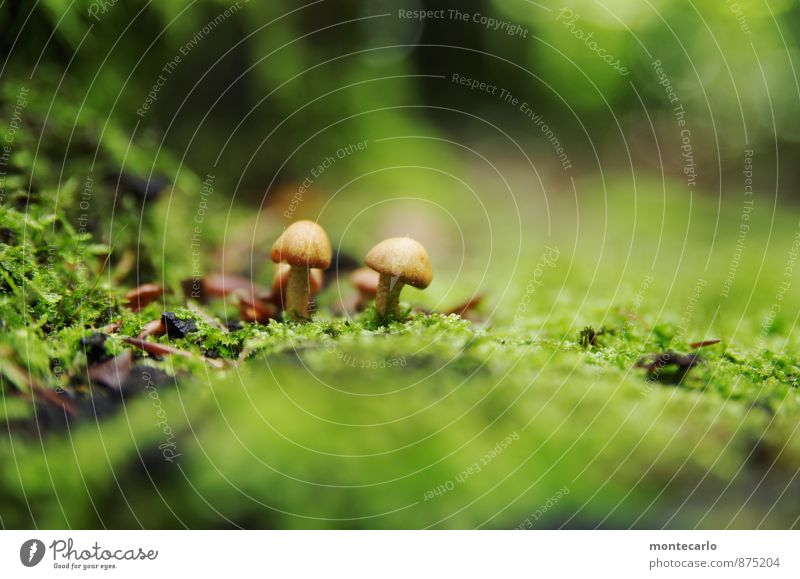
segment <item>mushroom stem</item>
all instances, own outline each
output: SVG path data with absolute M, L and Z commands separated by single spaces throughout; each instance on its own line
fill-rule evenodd
M 294 320 L 304 320 L 309 318 L 308 307 L 310 289 L 309 272 L 309 267 L 305 266 L 291 266 L 288 276 L 286 294 L 286 303 L 285 308 L 290 318 Z
M 397 278 L 386 274 L 381 274 L 379 280 L 376 297 L 376 309 L 380 317 L 384 319 L 396 315 L 400 293 L 405 284 Z

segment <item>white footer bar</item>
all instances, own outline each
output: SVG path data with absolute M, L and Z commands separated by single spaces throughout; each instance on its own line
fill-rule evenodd
M 590 576 L 631 577 L 800 577 L 798 533 L 787 531 L 291 531 L 0 531 L 0 577 L 63 577 L 96 576 L 120 578 L 179 577 L 196 572 L 205 577 L 233 573 L 229 576 L 374 578 L 379 577 L 503 577 L 510 576 L 555 577 L 586 573 Z

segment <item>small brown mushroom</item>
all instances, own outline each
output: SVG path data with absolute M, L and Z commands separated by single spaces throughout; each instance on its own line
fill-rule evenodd
M 354 270 L 349 277 L 350 281 L 358 292 L 358 300 L 355 305 L 356 311 L 362 311 L 375 299 L 379 283 L 380 276 L 376 270 L 365 267 Z
M 308 307 L 310 288 L 310 269 L 314 268 L 323 270 L 329 268 L 332 257 L 332 249 L 327 235 L 323 228 L 314 222 L 304 220 L 296 222 L 289 226 L 272 246 L 271 257 L 274 263 L 284 262 L 291 266 L 287 280 L 285 309 L 290 318 L 299 321 L 309 319 Z
M 365 259 L 366 265 L 380 274 L 376 297 L 376 310 L 381 318 L 386 319 L 392 316 L 396 316 L 400 293 L 404 285 L 410 285 L 419 289 L 426 289 L 431 283 L 433 276 L 431 265 L 426 250 L 419 242 L 407 237 L 385 239 L 370 250 Z
M 280 309 L 283 309 L 286 301 L 286 294 L 291 266 L 286 263 L 279 263 L 276 266 L 273 278 L 271 297 L 271 301 L 277 305 Z M 321 269 L 313 268 L 309 270 L 309 292 L 312 297 L 318 294 L 322 288 L 324 277 L 324 273 Z

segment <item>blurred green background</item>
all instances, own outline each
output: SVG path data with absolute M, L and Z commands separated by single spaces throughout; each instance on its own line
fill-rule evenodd
M 740 175 L 742 150 L 755 147 L 761 167 L 774 167 L 776 152 L 786 161 L 797 155 L 798 129 L 797 4 L 789 0 L 700 3 L 660 0 L 656 2 L 590 1 L 543 3 L 521 1 L 409 2 L 276 2 L 263 3 L 196 2 L 41 2 L 35 7 L 10 1 L 1 13 L 6 73 L 48 79 L 78 90 L 80 102 L 132 131 L 157 130 L 165 145 L 197 173 L 217 172 L 225 189 L 243 200 L 260 203 L 271 185 L 305 179 L 313 163 L 351 142 L 402 137 L 455 135 L 474 143 L 489 140 L 513 153 L 512 139 L 521 139 L 541 170 L 562 177 L 549 145 L 514 105 L 451 81 L 453 72 L 506 90 L 541 114 L 568 151 L 575 172 L 596 174 L 601 164 L 628 174 L 632 164 L 679 177 L 682 167 L 672 109 L 678 102 L 686 109 L 701 186 L 712 192 L 723 190 L 723 178 Z M 337 166 L 318 188 L 335 189 L 345 171 L 356 175 L 379 164 L 426 160 L 429 150 L 446 157 L 463 154 L 456 147 L 419 141 L 412 144 L 386 142 Z M 777 172 L 762 170 L 760 186 L 771 191 L 778 178 L 788 191 L 797 183 L 796 168 L 785 161 Z M 679 101 L 670 103 L 652 63 L 660 60 Z M 487 19 L 519 28 L 513 35 L 482 22 Z M 399 16 L 426 9 L 436 16 L 420 19 Z M 148 108 L 148 95 L 159 82 L 163 77 Z M 624 74 L 605 61 L 612 60 L 625 69 Z
M 110 143 L 115 162 L 149 177 L 162 172 L 177 188 L 170 190 L 167 224 L 175 234 L 165 248 L 188 236 L 201 201 L 209 205 L 201 240 L 208 252 L 238 240 L 267 243 L 294 218 L 323 219 L 342 248 L 355 255 L 374 242 L 376 232 L 413 235 L 441 245 L 447 261 L 464 260 L 460 273 L 489 270 L 471 283 L 509 274 L 491 267 L 499 252 L 515 252 L 541 239 L 524 237 L 534 229 L 545 238 L 566 227 L 577 227 L 582 202 L 619 190 L 634 207 L 645 197 L 691 199 L 701 195 L 739 209 L 750 199 L 762 216 L 796 204 L 800 103 L 797 71 L 797 3 L 786 0 L 701 3 L 674 1 L 642 2 L 399 2 L 384 0 L 372 2 L 85 2 L 8 3 L 0 16 L 6 78 L 30 78 L 43 102 L 69 101 L 72 111 L 50 110 L 49 121 L 80 127 Z M 187 275 L 192 266 L 185 251 L 170 256 L 170 268 Z M 250 215 L 270 208 L 236 233 L 228 216 Z M 711 237 L 740 224 L 717 213 Z M 728 248 L 711 243 L 707 262 L 730 258 Z M 259 252 L 250 263 L 227 263 L 226 270 L 257 266 L 263 259 Z M 59 150 L 66 159 L 81 145 L 71 138 Z M 134 160 L 130 142 L 143 144 L 147 157 Z M 750 167 L 753 196 L 745 200 L 745 169 Z M 200 181 L 210 176 L 213 195 L 202 196 Z M 454 82 L 454 75 L 475 82 L 475 86 Z

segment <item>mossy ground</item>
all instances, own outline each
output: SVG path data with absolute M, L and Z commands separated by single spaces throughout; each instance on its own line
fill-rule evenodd
M 305 325 L 277 322 L 220 329 L 238 315 L 225 302 L 187 303 L 178 286 L 188 270 L 185 229 L 169 215 L 199 180 L 185 175 L 169 194 L 142 212 L 142 201 L 95 177 L 93 196 L 130 205 L 112 225 L 80 232 L 75 211 L 88 173 L 125 169 L 148 175 L 152 161 L 136 161 L 130 168 L 109 153 L 105 168 L 88 168 L 75 156 L 63 173 L 25 167 L 26 142 L 17 140 L 16 180 L 6 180 L 6 200 L 0 208 L 1 413 L 9 429 L 0 444 L 0 523 L 5 527 L 471 527 L 797 527 L 800 510 L 799 361 L 795 327 L 800 298 L 791 287 L 797 223 L 789 215 L 773 215 L 767 203 L 752 215 L 745 252 L 736 249 L 742 206 L 675 194 L 632 196 L 624 179 L 603 184 L 606 194 L 580 200 L 579 209 L 595 219 L 575 219 L 566 196 L 553 199 L 549 215 L 535 210 L 535 195 L 515 208 L 525 216 L 524 232 L 496 231 L 491 266 L 484 271 L 434 258 L 437 280 L 427 293 L 408 291 L 404 299 L 433 308 L 481 290 L 488 294 L 481 324 L 439 314 L 412 313 L 409 320 L 381 327 L 369 311 L 352 317 L 334 317 L 326 306 L 348 289 L 342 279 L 323 293 L 316 321 Z M 121 320 L 121 327 L 100 346 L 109 357 L 130 348 L 123 340 L 166 311 L 197 320 L 197 330 L 183 338 L 156 339 L 195 354 L 193 358 L 135 355 L 139 368 L 152 368 L 152 383 L 136 395 L 116 400 L 113 412 L 93 412 L 112 394 L 87 379 L 87 339 L 105 324 Z M 720 338 L 721 343 L 698 349 L 702 362 L 682 376 L 651 378 L 635 363 L 647 354 L 691 351 L 690 342 Z M 63 425 L 33 410 L 30 381 L 81 402 L 79 415 Z M 165 284 L 166 295 L 136 314 L 124 305 L 124 291 L 145 280 Z M 208 216 L 206 244 L 215 245 L 230 217 L 222 210 L 218 221 Z M 132 248 L 141 267 L 124 269 Z M 201 355 L 223 362 L 222 369 L 203 361 Z M 661 184 L 638 184 L 658 192 Z

